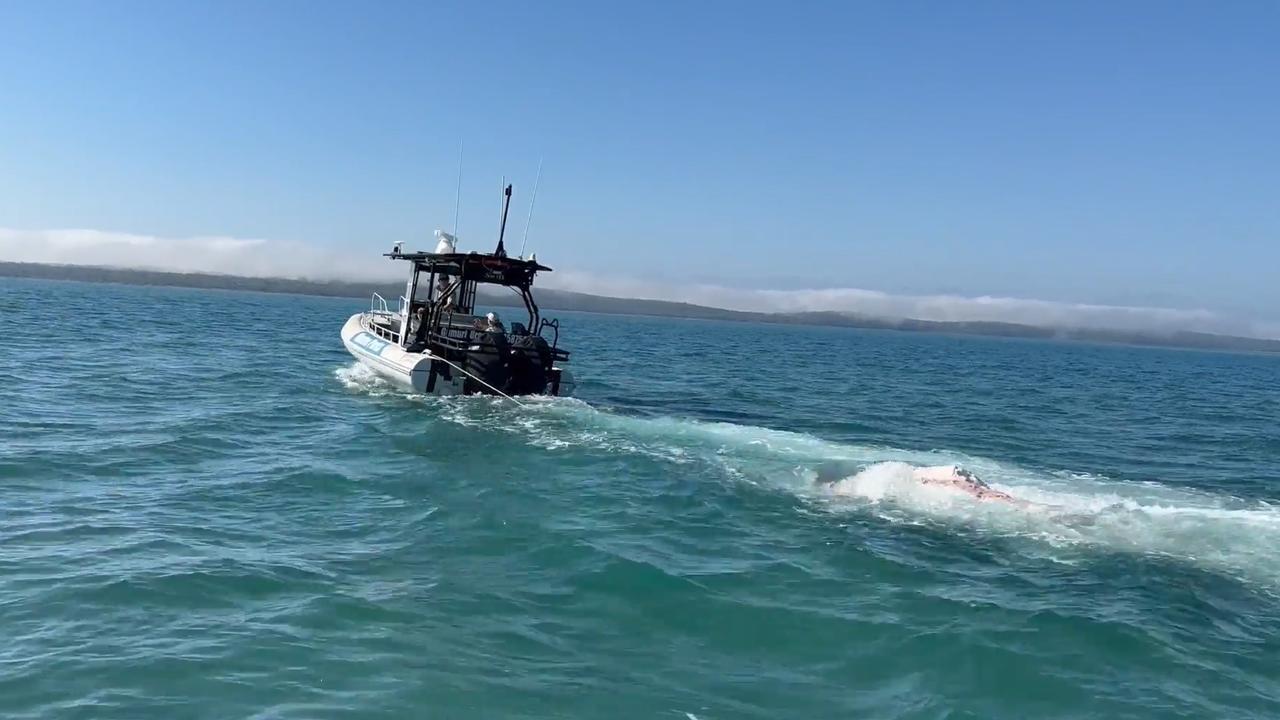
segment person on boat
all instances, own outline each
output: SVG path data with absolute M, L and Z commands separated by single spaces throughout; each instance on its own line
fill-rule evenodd
M 442 313 L 451 313 L 456 311 L 455 290 L 460 282 L 460 278 L 450 283 L 443 286 L 438 289 L 435 302 L 439 305 Z
M 476 318 L 474 327 L 479 333 L 479 341 L 483 346 L 490 347 L 498 354 L 497 364 L 505 366 L 507 360 L 506 355 L 510 344 L 504 328 L 498 316 L 491 312 L 482 318 Z
M 426 306 L 419 306 L 415 312 L 411 320 L 411 324 L 412 340 L 406 348 L 406 352 L 420 352 L 427 346 L 427 336 L 429 328 L 427 320 L 427 310 Z
M 505 328 L 502 324 L 498 316 L 493 312 L 489 312 L 483 317 L 476 317 L 473 322 L 473 328 L 481 332 L 500 333 L 505 334 Z

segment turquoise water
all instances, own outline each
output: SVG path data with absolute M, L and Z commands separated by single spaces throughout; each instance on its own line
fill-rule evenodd
M 355 367 L 336 334 L 361 301 L 0 279 L 0 633 L 0 716 L 7 718 L 619 717 L 624 718 L 1276 718 L 1280 703 L 1280 357 L 566 314 L 566 344 L 573 349 L 580 399 L 537 402 L 525 409 L 497 400 L 411 398 Z M 913 484 L 910 466 L 956 462 L 975 471 L 996 487 L 1046 507 L 1012 508 Z

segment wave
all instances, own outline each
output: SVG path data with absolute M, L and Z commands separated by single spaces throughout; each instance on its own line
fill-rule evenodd
M 406 392 L 401 389 L 398 393 L 394 386 L 380 377 L 371 369 L 359 362 L 352 362 L 351 364 L 342 366 L 334 370 L 334 376 L 347 390 L 377 396 L 402 395 Z
M 698 464 L 717 470 L 721 479 L 787 494 L 807 507 L 838 516 L 850 513 L 868 514 L 889 523 L 930 524 L 1025 540 L 1036 555 L 1063 562 L 1078 562 L 1080 552 L 1119 552 L 1171 559 L 1273 587 L 1280 587 L 1280 507 L 1216 492 L 1149 481 L 1122 480 L 1072 471 L 1029 468 L 995 459 L 944 450 L 918 450 L 835 442 L 807 434 L 747 425 L 672 417 L 639 417 L 598 408 L 580 400 L 565 398 L 535 398 L 522 409 L 495 398 L 472 397 L 428 400 L 445 422 L 518 435 L 526 443 L 554 453 L 580 449 L 635 455 L 675 466 Z M 916 467 L 953 464 L 970 470 L 994 488 L 1027 502 L 1025 506 L 981 501 L 950 488 L 920 484 L 911 473 Z M 353 389 L 376 395 L 405 395 L 359 365 L 338 371 L 339 379 Z

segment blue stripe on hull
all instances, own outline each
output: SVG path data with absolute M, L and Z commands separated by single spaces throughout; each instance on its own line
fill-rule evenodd
M 377 354 L 373 354 L 361 347 L 348 344 L 348 349 L 357 359 L 370 361 L 383 368 L 385 368 L 407 379 L 411 379 L 412 375 L 411 371 L 388 361 L 382 358 Z

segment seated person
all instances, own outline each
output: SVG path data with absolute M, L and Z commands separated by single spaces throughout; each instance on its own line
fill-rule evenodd
M 491 312 L 483 318 L 476 318 L 472 324 L 472 328 L 480 333 L 479 341 L 491 343 L 504 348 L 508 345 L 505 329 L 497 315 Z
M 412 341 L 405 349 L 409 352 L 421 352 L 426 346 L 429 327 L 427 320 L 427 310 L 425 306 L 420 306 L 416 311 L 411 321 L 412 331 Z

